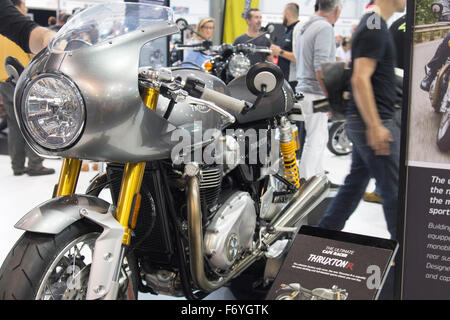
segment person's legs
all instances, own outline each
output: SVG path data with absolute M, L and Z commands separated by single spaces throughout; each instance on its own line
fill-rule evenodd
M 324 216 L 318 223 L 318 227 L 335 230 L 342 230 L 347 220 L 356 209 L 360 201 L 370 179 L 369 171 L 360 153 L 360 152 L 364 152 L 364 149 L 359 149 L 365 145 L 365 131 L 361 127 L 363 125 L 354 121 L 351 121 L 346 123 L 346 131 L 349 138 L 353 142 L 352 161 L 350 171 L 346 178 L 344 184 L 340 187 L 336 196 L 333 200 Z
M 304 117 L 304 124 L 306 132 L 306 136 L 301 158 L 299 171 L 301 178 L 309 179 L 311 177 L 315 175 L 324 173 L 323 164 L 323 158 L 328 140 L 328 113 L 312 113 L 312 101 L 316 98 L 306 96 L 304 101 L 302 103 L 302 113 Z
M 26 172 L 25 165 L 25 142 L 23 138 L 16 120 L 14 112 L 13 98 L 14 94 L 14 85 L 9 82 L 0 82 L 0 93 L 2 96 L 7 115 L 8 129 L 8 151 L 11 159 L 11 163 L 12 169 L 15 175 L 20 175 Z
M 328 229 L 341 231 L 343 229 L 347 220 L 356 209 L 360 201 L 370 179 L 369 172 L 358 152 L 358 149 L 354 147 L 352 153 L 352 162 L 350 172 L 345 179 L 344 184 L 340 187 L 336 196 L 332 201 L 325 214 L 318 224 L 318 227 Z
M 391 234 L 391 238 L 395 239 L 397 234 L 396 229 L 398 212 L 397 212 L 399 176 L 400 141 L 400 130 L 393 120 L 383 121 L 384 126 L 390 130 L 393 140 L 390 144 L 390 156 L 376 156 L 377 161 L 373 161 L 370 167 L 371 173 L 375 178 L 380 190 L 380 195 L 383 200 L 383 208 L 388 230 Z
M 396 235 L 397 212 L 398 190 L 398 179 L 400 144 L 400 130 L 393 120 L 384 120 L 383 125 L 391 131 L 393 140 L 390 144 L 390 155 L 386 156 L 377 156 L 371 148 L 366 144 L 365 129 L 365 124 L 361 121 L 355 121 L 347 120 L 347 133 L 354 146 L 353 150 L 351 171 L 326 213 L 324 217 L 319 223 L 319 227 L 331 229 L 340 230 L 344 227 L 346 221 L 356 208 L 364 192 L 371 177 L 375 178 L 378 187 L 383 201 L 383 208 L 388 230 L 391 234 L 391 238 L 395 239 Z

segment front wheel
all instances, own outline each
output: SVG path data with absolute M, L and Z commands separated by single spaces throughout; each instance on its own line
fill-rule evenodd
M 17 242 L 6 258 L 0 270 L 0 299 L 15 300 L 82 300 L 86 298 L 87 287 L 96 239 L 100 236 L 102 231 L 100 227 L 86 220 L 82 219 L 71 225 L 56 235 L 41 234 L 26 232 Z M 122 264 L 120 280 L 121 287 L 119 291 L 118 299 L 137 299 L 137 276 L 136 263 L 133 257 L 127 256 Z

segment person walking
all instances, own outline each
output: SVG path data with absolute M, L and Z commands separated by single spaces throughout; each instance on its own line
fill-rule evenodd
M 346 117 L 346 128 L 348 137 L 353 143 L 352 161 L 350 171 L 324 216 L 318 223 L 318 227 L 336 230 L 342 230 L 346 222 L 356 209 L 365 191 L 370 179 L 374 176 L 383 201 L 383 210 L 388 230 L 392 239 L 396 238 L 399 167 L 400 139 L 400 129 L 394 119 L 396 110 L 395 105 L 395 73 L 394 68 L 396 63 L 395 44 L 386 22 L 395 12 L 403 12 L 406 5 L 406 0 L 376 0 L 373 11 L 363 16 L 353 37 L 352 56 L 352 75 L 351 79 L 352 99 L 348 105 Z

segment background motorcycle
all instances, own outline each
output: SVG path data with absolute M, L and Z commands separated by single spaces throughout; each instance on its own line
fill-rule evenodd
M 432 107 L 436 113 L 442 114 L 440 123 L 437 134 L 437 145 L 441 151 L 445 152 L 450 150 L 450 92 L 449 88 L 450 74 L 450 56 L 445 65 L 441 68 L 436 77 L 433 81 L 429 91 L 429 95 Z
M 302 221 L 327 195 L 330 186 L 326 176 L 316 176 L 300 184 L 295 158 L 296 144 L 287 117 L 294 103 L 292 89 L 285 83 L 280 69 L 269 63 L 257 64 L 246 75 L 235 79 L 227 85 L 220 79 L 206 72 L 189 68 L 155 69 L 151 66 L 138 67 L 141 48 L 149 42 L 178 32 L 171 9 L 147 4 L 115 3 L 95 6 L 75 15 L 58 33 L 47 48 L 35 57 L 18 80 L 15 96 L 15 112 L 24 137 L 33 149 L 42 155 L 64 158 L 53 198 L 35 207 L 17 223 L 16 227 L 25 231 L 8 255 L 0 270 L 0 299 L 136 299 L 139 291 L 198 299 L 225 285 L 259 262 L 265 263 L 265 251 L 279 239 L 291 240 L 297 233 Z M 82 159 L 107 162 L 106 172 L 96 178 L 85 193 L 75 193 Z M 253 164 L 250 157 L 266 146 L 268 150 Z M 111 203 L 101 198 L 101 192 L 109 187 Z M 251 128 L 258 134 L 255 142 L 244 134 Z M 210 163 L 202 157 L 208 150 L 215 161 Z M 188 138 L 182 149 L 176 134 Z M 200 159 L 190 157 L 199 153 Z
M 329 151 L 338 156 L 350 154 L 352 150 L 352 144 L 346 135 L 345 126 L 345 114 L 346 106 L 350 98 L 350 89 L 349 85 L 350 77 L 350 69 L 345 69 L 343 62 L 337 62 L 335 63 L 324 64 L 325 71 L 324 78 L 325 84 L 330 93 L 330 110 L 333 116 L 329 126 L 329 139 L 327 145 Z M 403 71 L 400 69 L 396 69 L 396 87 L 395 108 L 397 109 L 395 118 L 400 126 L 400 111 L 402 107 L 403 95 Z
M 271 54 L 270 48 L 264 47 L 257 47 L 252 43 L 256 38 L 254 38 L 245 43 L 235 45 L 229 44 L 223 44 L 219 46 L 213 46 L 211 41 L 205 39 L 201 43 L 190 45 L 184 45 L 182 44 L 176 45 L 175 49 L 179 51 L 188 50 L 195 50 L 209 52 L 212 57 L 204 66 L 193 66 L 200 68 L 204 68 L 212 74 L 218 77 L 227 84 L 235 78 L 247 74 L 251 66 L 250 60 L 248 56 L 255 53 L 262 53 Z M 181 18 L 176 22 L 181 31 L 189 30 L 191 32 L 201 37 L 201 36 L 189 27 L 187 21 Z M 257 38 L 265 36 L 272 33 L 275 29 L 274 25 L 270 24 L 263 28 L 263 33 L 257 37 Z

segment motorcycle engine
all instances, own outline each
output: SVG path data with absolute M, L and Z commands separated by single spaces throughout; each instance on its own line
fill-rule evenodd
M 249 193 L 238 191 L 227 199 L 217 212 L 206 230 L 204 237 L 204 245 L 206 255 L 211 267 L 218 272 L 225 272 L 230 269 L 237 259 L 241 257 L 244 252 L 251 249 L 253 244 L 253 240 L 256 224 L 256 215 L 255 204 Z

